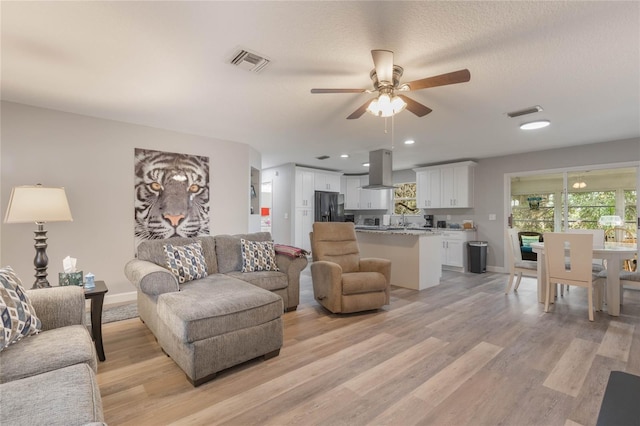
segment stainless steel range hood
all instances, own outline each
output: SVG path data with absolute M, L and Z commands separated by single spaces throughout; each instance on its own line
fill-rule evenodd
M 366 189 L 383 190 L 390 189 L 394 189 L 392 182 L 392 154 L 391 150 L 382 149 L 369 152 L 369 184 L 361 188 Z

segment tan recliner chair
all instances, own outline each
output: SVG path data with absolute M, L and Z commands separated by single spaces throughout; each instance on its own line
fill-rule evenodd
M 354 224 L 349 222 L 316 222 L 310 235 L 313 260 L 311 271 L 315 298 L 320 304 L 333 313 L 350 313 L 377 309 L 390 303 L 390 283 L 391 261 L 387 259 L 369 258 L 360 258 Z

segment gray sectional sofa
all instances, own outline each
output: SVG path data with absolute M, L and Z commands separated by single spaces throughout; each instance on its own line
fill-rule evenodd
M 85 304 L 84 293 L 81 287 L 70 286 L 30 290 L 26 292 L 42 325 L 42 331 L 38 334 L 26 337 L 0 351 L 0 425 L 70 425 L 103 424 L 103 415 L 101 397 L 96 379 L 97 363 L 95 348 L 85 324 Z
M 162 348 L 183 370 L 191 383 L 196 386 L 214 378 L 217 372 L 257 357 L 267 358 L 278 355 L 283 340 L 281 315 L 286 311 L 295 310 L 299 302 L 299 274 L 307 265 L 307 257 L 290 257 L 279 253 L 274 256 L 279 271 L 242 272 L 243 261 L 241 239 L 259 242 L 271 241 L 270 233 L 262 232 L 242 235 L 225 235 L 145 241 L 138 246 L 136 259 L 129 261 L 125 267 L 125 274 L 138 290 L 138 309 L 140 317 L 154 334 Z M 166 244 L 185 246 L 198 241 L 201 245 L 208 276 L 179 284 L 178 278 L 167 266 Z

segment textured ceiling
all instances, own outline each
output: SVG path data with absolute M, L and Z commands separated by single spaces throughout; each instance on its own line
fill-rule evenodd
M 481 2 L 1 2 L 2 25 L 2 99 L 32 105 L 250 144 L 262 153 L 264 167 L 290 162 L 354 173 L 366 171 L 361 165 L 371 150 L 394 145 L 394 170 L 432 163 L 486 157 L 613 140 L 640 137 L 640 2 Z M 401 83 L 466 68 L 471 72 L 471 82 L 410 92 L 409 96 L 434 110 L 422 119 L 405 110 L 392 121 L 364 114 L 359 120 L 344 119 L 373 95 L 361 94 L 310 94 L 310 88 L 370 88 L 371 49 L 394 50 L 396 64 L 405 68 Z M 259 74 L 227 64 L 239 47 L 267 56 L 272 63 Z M 533 132 L 519 131 L 518 124 L 536 118 L 551 119 L 551 127 Z M 508 118 L 505 113 L 539 104 L 545 111 L 517 119 Z M 409 137 L 417 141 L 412 147 L 400 143 Z M 327 161 L 315 160 L 320 155 L 331 156 Z M 351 154 L 350 159 L 339 159 L 341 153 Z

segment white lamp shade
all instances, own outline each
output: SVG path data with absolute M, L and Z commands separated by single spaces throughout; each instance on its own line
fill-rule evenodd
M 20 186 L 12 189 L 12 191 L 5 218 L 5 223 L 55 222 L 66 221 L 73 221 L 64 188 L 47 187 L 37 186 Z
M 620 216 L 612 215 L 604 215 L 606 216 L 601 216 L 598 221 L 599 226 L 612 226 L 612 227 L 625 225 L 623 220 Z

